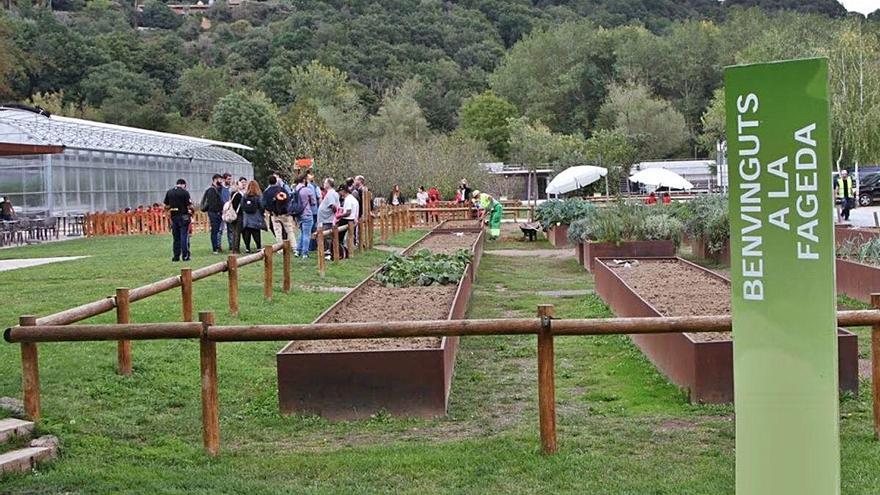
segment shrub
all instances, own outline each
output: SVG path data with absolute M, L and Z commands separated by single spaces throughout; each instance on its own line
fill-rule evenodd
M 575 221 L 586 216 L 590 210 L 595 209 L 594 205 L 590 202 L 579 198 L 572 198 L 564 200 L 549 200 L 539 205 L 535 212 L 535 219 L 540 222 L 545 230 L 558 224 L 570 225 Z
M 591 209 L 585 216 L 572 223 L 569 228 L 569 240 L 573 242 L 581 242 L 585 241 L 619 243 L 626 241 L 643 240 L 672 240 L 676 245 L 680 243 L 684 229 L 683 223 L 674 217 L 674 208 L 666 206 L 647 206 L 637 201 L 620 201 L 615 204 L 604 207 Z
M 682 203 L 675 213 L 676 217 L 684 223 L 685 231 L 694 238 L 702 237 L 710 253 L 720 252 L 725 246 L 730 236 L 729 214 L 728 207 L 728 196 L 721 194 L 700 195 L 686 203 Z

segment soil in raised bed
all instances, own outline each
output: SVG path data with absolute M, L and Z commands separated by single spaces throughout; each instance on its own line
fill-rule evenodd
M 457 233 L 433 233 L 420 242 L 407 252 L 410 253 L 415 253 L 423 249 L 427 249 L 434 253 L 441 254 L 452 254 L 462 249 L 466 250 L 470 250 L 480 233 L 474 232 L 461 232 Z
M 626 284 L 664 316 L 701 316 L 730 314 L 730 287 L 724 281 L 691 266 L 673 260 L 639 261 L 628 266 L 607 264 Z M 687 334 L 696 341 L 730 340 L 731 336 L 729 332 Z
M 375 281 L 370 280 L 340 308 L 325 317 L 323 323 L 375 322 L 405 320 L 443 320 L 447 318 L 458 285 L 434 285 L 426 287 L 387 288 Z M 395 339 L 351 339 L 302 341 L 294 344 L 292 348 L 293 352 L 347 352 L 371 350 L 434 349 L 440 347 L 441 337 L 418 337 Z
M 441 226 L 445 229 L 468 228 L 478 228 L 482 225 L 480 220 L 465 220 L 461 219 L 459 220 L 448 220 Z

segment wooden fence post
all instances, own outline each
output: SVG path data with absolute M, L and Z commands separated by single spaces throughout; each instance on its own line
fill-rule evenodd
M 348 229 L 346 233 L 346 245 L 347 255 L 349 258 L 353 256 L 355 247 L 354 244 L 354 240 L 356 229 L 356 224 L 353 222 L 348 224 Z
M 538 305 L 537 315 L 542 319 L 542 328 L 538 335 L 537 343 L 538 363 L 538 390 L 541 446 L 543 454 L 552 454 L 557 451 L 556 428 L 555 396 L 554 361 L 554 345 L 550 321 L 554 313 L 554 305 Z
M 387 207 L 382 207 L 379 212 L 380 230 L 380 239 L 383 243 L 387 240 L 388 236 L 388 232 L 387 221 L 388 219 L 387 214 L 388 212 Z
M 182 268 L 180 276 L 181 280 L 182 312 L 183 322 L 193 322 L 193 290 L 192 269 L 187 267 L 188 268 Z
M 233 316 L 238 316 L 239 312 L 238 297 L 238 265 L 237 258 L 234 254 L 227 257 L 228 289 L 228 301 L 230 314 Z
M 22 375 L 22 381 L 23 399 L 26 416 L 33 421 L 38 421 L 41 415 L 40 406 L 40 387 L 37 343 L 21 343 Z M 27 315 L 19 317 L 19 325 L 23 327 L 36 325 L 36 316 Z
M 332 258 L 334 262 L 338 261 L 340 257 L 340 253 L 339 232 L 337 225 L 333 225 L 332 230 Z
M 274 253 L 271 245 L 263 248 L 264 256 L 263 260 L 264 262 L 264 282 L 263 286 L 264 290 L 264 298 L 269 301 L 272 301 L 273 281 L 273 255 Z
M 131 340 L 120 340 L 117 344 L 117 370 L 118 374 L 131 376 L 132 372 Z M 116 322 L 119 324 L 126 324 L 130 323 L 130 311 L 129 288 L 116 288 Z
M 880 324 L 875 324 L 872 328 L 871 338 L 872 372 L 872 389 L 873 395 L 872 399 L 873 409 L 874 427 L 875 439 L 880 440 Z M 880 309 L 880 293 L 871 293 L 871 304 L 873 308 Z
M 366 248 L 370 249 L 373 247 L 374 237 L 374 220 L 372 216 L 373 212 L 372 203 L 372 193 L 367 189 L 367 196 L 368 201 L 365 201 L 366 208 L 366 212 L 364 216 L 368 223 L 367 235 L 368 235 Z
M 283 276 L 282 289 L 284 293 L 288 293 L 291 288 L 291 262 L 292 250 L 291 239 L 283 240 Z
M 203 325 L 202 336 L 200 340 L 200 356 L 203 440 L 204 448 L 209 455 L 215 456 L 219 453 L 220 445 L 219 412 L 218 382 L 216 348 L 216 342 L 207 339 L 207 329 L 215 323 L 213 312 L 199 312 L 199 319 Z
M 323 227 L 319 226 L 316 232 L 316 239 L 317 247 L 316 252 L 318 257 L 317 261 L 318 269 L 320 277 L 324 278 L 325 272 L 325 255 L 324 238 Z

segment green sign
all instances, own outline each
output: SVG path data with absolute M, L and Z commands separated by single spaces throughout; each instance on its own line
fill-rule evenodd
M 731 234 L 731 261 L 736 427 L 736 492 L 745 495 L 839 495 L 840 476 L 834 239 L 827 59 L 810 59 L 726 68 L 725 75 Z

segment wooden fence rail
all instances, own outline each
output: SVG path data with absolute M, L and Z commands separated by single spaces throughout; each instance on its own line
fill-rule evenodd
M 731 331 L 730 315 L 691 317 L 661 317 L 557 320 L 553 318 L 553 305 L 539 305 L 536 318 L 473 320 L 408 321 L 328 324 L 216 326 L 212 312 L 200 312 L 199 323 L 97 324 L 71 326 L 38 324 L 33 316 L 21 316 L 18 326 L 4 330 L 4 340 L 21 345 L 23 395 L 27 415 L 34 420 L 40 419 L 40 381 L 37 343 L 58 342 L 168 339 L 199 339 L 200 347 L 203 444 L 208 455 L 218 455 L 220 447 L 219 401 L 216 344 L 222 342 L 309 340 L 320 339 L 378 338 L 533 334 L 537 335 L 539 418 L 541 445 L 543 453 L 552 454 L 557 450 L 556 433 L 554 355 L 554 338 L 564 336 Z M 873 295 L 874 310 L 838 311 L 837 316 L 838 326 L 872 326 L 872 378 L 874 386 L 873 402 L 875 438 L 880 438 L 880 395 L 877 388 L 880 377 L 880 295 Z

